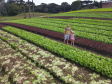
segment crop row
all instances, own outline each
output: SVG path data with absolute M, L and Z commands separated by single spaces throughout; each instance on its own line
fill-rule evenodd
M 112 34 L 112 30 L 111 32 L 112 27 L 110 27 L 110 30 L 105 28 L 105 29 L 99 29 L 99 26 L 94 25 L 82 24 L 81 25 L 78 23 L 70 23 L 70 27 L 71 26 L 73 31 L 78 32 L 79 30 L 80 33 L 84 33 L 85 32 L 89 34 L 93 34 L 106 36 L 110 36 L 111 38 Z M 59 29 L 62 29 L 62 31 L 59 31 L 63 33 L 64 28 L 66 28 L 65 24 L 69 23 L 68 22 L 64 22 L 62 23 L 58 22 L 58 24 L 56 21 L 56 23 L 52 21 L 40 21 L 42 22 L 38 21 L 40 22 L 34 21 L 35 22 L 27 21 L 26 25 L 25 22 L 21 22 L 20 24 L 24 23 L 25 25 L 36 26 L 34 27 L 39 27 L 43 28 L 44 27 L 49 27 L 47 26 L 52 27 Z M 77 33 L 76 35 L 79 36 L 81 35 Z M 103 28 L 105 27 L 103 25 L 103 27 L 101 26 Z
M 98 20 L 86 19 L 78 19 L 78 18 L 66 20 L 64 19 L 52 19 L 48 17 L 49 18 L 37 18 L 29 20 L 27 19 L 18 20 L 10 21 L 11 22 L 29 22 L 33 23 L 44 22 L 48 22 L 50 25 L 50 23 L 54 23 L 60 25 L 60 26 L 63 25 L 62 28 L 63 26 L 66 27 L 65 23 L 66 24 L 68 24 L 68 23 L 75 26 L 76 25 L 80 27 L 82 26 L 83 27 L 92 28 L 97 29 L 108 30 L 112 30 L 111 26 L 112 27 L 111 23 L 112 25 L 112 21 L 109 21 L 105 20 L 107 21 L 102 20 Z M 85 26 L 85 24 L 87 25 L 89 26 Z M 109 28 L 104 28 L 107 27 Z
M 8 43 L 13 46 L 14 46 L 15 49 L 22 52 L 23 53 L 28 56 L 30 60 L 34 60 L 35 64 L 36 62 L 40 63 L 38 64 L 43 66 L 47 68 L 45 69 L 49 69 L 50 72 L 54 72 L 52 73 L 54 74 L 61 79 L 67 83 L 71 83 L 70 84 L 75 82 L 75 84 L 79 83 L 82 84 L 84 83 L 82 82 L 84 81 L 80 81 L 76 79 L 81 79 L 85 80 L 85 83 L 84 84 L 86 84 L 86 82 L 89 83 L 90 81 L 90 84 L 99 83 L 107 83 L 108 80 L 108 83 L 112 82 L 110 79 L 105 79 L 105 81 L 103 77 L 103 81 L 101 77 L 99 74 L 93 73 L 88 73 L 88 76 L 89 74 L 90 78 L 85 78 L 85 74 L 87 77 L 87 74 L 88 70 L 86 73 L 81 73 L 85 71 L 86 70 L 82 67 L 78 67 L 75 63 L 71 63 L 65 59 L 61 58 L 60 57 L 53 54 L 46 50 L 44 50 L 40 48 L 39 47 L 34 45 L 11 34 L 3 31 L 0 31 L 0 35 L 3 37 L 0 37 L 7 41 L 7 43 Z M 95 80 L 96 76 L 97 78 L 101 78 L 99 81 L 97 81 Z M 78 71 L 80 71 L 81 69 L 81 72 L 77 75 L 76 75 Z M 8 38 L 9 39 L 4 39 L 4 38 Z M 15 44 L 16 41 L 16 45 L 12 45 Z M 87 81 L 88 79 L 89 81 L 89 82 Z
M 77 24 L 76 23 L 78 24 L 76 25 L 80 24 L 82 25 L 78 25 L 81 26 L 83 25 L 84 26 L 83 24 L 86 24 L 92 26 L 96 26 L 96 29 L 104 29 L 106 30 L 106 28 L 104 26 L 108 27 L 112 27 L 111 23 L 112 25 L 112 21 L 106 20 L 102 20 L 88 19 L 76 18 L 70 17 L 73 19 L 67 19 L 69 20 L 63 19 L 59 19 L 57 18 L 61 18 L 61 17 L 43 17 L 44 19 L 44 21 L 51 21 L 51 23 L 59 23 L 64 24 L 62 23 L 63 21 L 65 25 L 65 22 Z M 32 21 L 35 22 L 35 19 Z M 62 17 L 62 18 L 64 18 L 64 16 Z M 53 18 L 54 18 L 56 19 L 54 20 Z M 107 29 L 107 30 L 108 30 L 111 28 Z M 66 16 L 65 18 L 67 18 Z M 91 26 L 90 28 L 92 28 Z M 42 18 L 41 19 L 42 21 Z M 46 18 L 47 18 L 47 19 L 46 20 Z M 23 21 L 24 21 L 24 20 L 23 19 Z M 97 27 L 98 26 L 100 27 Z M 103 27 L 104 28 L 102 28 L 102 27 Z
M 111 29 L 112 31 L 112 27 L 108 27 L 107 29 L 107 26 L 92 25 L 84 24 L 78 23 L 80 22 L 76 22 L 68 21 L 70 22 L 64 21 L 66 22 L 62 21 L 64 22 L 60 21 L 53 21 L 51 20 L 52 21 L 48 20 L 41 21 L 43 20 L 38 20 L 36 21 L 27 21 L 27 23 L 26 25 L 31 25 L 32 26 L 39 27 L 39 25 L 41 25 L 46 26 L 44 25 L 49 26 L 57 27 L 59 29 L 60 28 L 64 29 L 66 27 L 65 23 L 66 24 L 70 23 L 70 25 L 72 28 L 72 30 L 77 31 L 91 33 L 96 34 L 100 35 L 98 34 L 105 35 L 112 36 L 111 32 L 112 33 Z M 19 24 L 25 24 L 26 22 L 23 21 Z M 29 23 L 31 24 L 28 24 Z
M 100 18 L 112 18 L 111 16 L 112 14 L 111 12 L 102 12 L 104 13 L 98 12 L 88 12 L 90 13 L 86 12 L 88 13 L 84 12 L 86 13 L 63 13 L 52 15 L 53 16 L 69 16 L 82 17 L 93 17 L 97 18 L 95 17 Z
M 80 12 L 108 12 L 112 11 L 112 7 L 108 8 L 104 8 L 92 9 L 80 10 L 67 12 L 67 13 L 71 13 Z
M 111 44 L 107 44 L 95 41 L 82 38 L 78 37 L 76 37 L 75 43 L 81 45 L 86 46 L 93 49 L 97 51 L 101 51 L 103 53 L 108 53 L 112 54 L 112 45 Z M 46 35 L 57 38 L 62 39 L 64 39 L 64 35 L 61 33 L 47 30 L 42 29 L 29 26 L 17 24 L 15 23 L 4 23 L 12 26 L 18 27 L 25 30 L 32 32 L 38 33 Z
M 93 27 L 90 25 L 86 25 L 85 23 L 85 27 L 83 26 L 79 26 L 79 24 L 74 25 L 74 23 L 70 23 L 70 24 L 72 28 L 71 29 L 75 32 L 75 36 L 81 37 L 84 38 L 93 40 L 103 42 L 109 44 L 111 44 L 112 40 L 111 42 L 112 38 L 111 39 L 112 34 L 111 28 L 112 30 L 111 26 L 110 29 L 108 28 L 107 27 L 108 31 L 100 29 L 96 30 L 95 28 L 97 27 L 93 26 Z M 29 20 L 31 21 L 26 21 L 25 23 L 25 19 L 23 22 L 23 19 L 20 23 L 20 21 L 15 22 L 17 21 L 14 22 L 27 25 L 37 27 L 44 29 L 51 30 L 51 31 L 55 31 L 59 32 L 64 33 L 64 28 L 66 27 L 65 24 L 69 23 L 67 22 L 63 23 L 65 22 L 59 23 L 61 22 L 57 23 L 50 23 L 54 21 L 46 21 L 46 22 L 40 19 L 39 21 L 38 19 L 34 21 Z M 88 28 L 88 26 L 92 27 L 93 28 Z
M 112 78 L 112 67 L 111 62 L 112 64 L 112 59 L 107 58 L 93 54 L 86 51 L 82 51 L 71 46 L 67 45 L 54 41 L 53 41 L 49 39 L 47 39 L 43 37 L 29 32 L 22 30 L 12 27 L 4 27 L 3 29 L 20 37 L 34 43 L 35 44 L 39 46 L 41 46 L 50 51 L 59 55 L 63 57 L 79 64 L 85 67 L 89 67 L 90 69 L 95 70 L 95 71 L 103 74 L 104 75 L 108 76 L 108 77 Z
M 56 80 L 58 79 L 56 79 L 51 75 L 50 74 L 50 73 L 45 70 L 41 68 L 40 68 L 39 64 L 38 66 L 34 63 L 30 61 L 32 60 L 28 60 L 26 56 L 22 55 L 21 53 L 17 51 L 17 48 L 16 51 L 11 48 L 8 44 L 3 42 L 0 40 L 1 47 L 0 48 L 3 50 L 0 53 L 0 59 L 1 65 L 5 70 L 5 71 L 11 78 L 13 84 L 15 83 L 19 84 L 17 83 L 22 84 L 30 84 L 30 81 L 33 84 L 41 83 L 44 84 L 48 84 L 55 83 L 58 82 L 56 83 L 60 82 Z M 8 54 L 7 52 L 8 50 Z
M 3 31 L 1 31 L 0 34 L 1 34 L 1 38 L 7 41 L 7 43 L 8 43 L 12 46 L 17 50 L 20 51 L 26 55 L 27 55 L 28 58 L 32 60 L 36 63 L 37 63 L 41 66 L 45 67 L 45 69 L 47 69 L 58 77 L 67 83 L 75 83 L 80 81 L 75 81 L 74 75 L 75 77 L 75 72 L 79 69 L 75 64 L 71 64 L 71 63 L 66 61 L 65 59 L 58 57 L 54 55 L 48 51 L 42 49 L 32 44 L 27 42 L 24 40 L 20 39 L 20 38 L 15 36 Z M 68 72 L 71 70 L 72 73 Z M 4 39 L 4 38 L 8 38 L 9 39 Z M 80 82 L 81 84 L 81 81 Z

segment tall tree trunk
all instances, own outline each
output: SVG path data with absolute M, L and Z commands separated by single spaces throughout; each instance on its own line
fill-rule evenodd
M 34 7 L 33 0 L 32 0 L 33 12 L 33 18 L 34 16 Z
M 29 8 L 29 18 L 31 18 L 30 9 L 30 5 L 29 0 L 28 0 Z
M 25 4 L 23 2 L 24 10 L 24 18 L 26 18 L 25 8 Z
M 7 15 L 7 10 L 6 12 L 6 17 Z
M 0 12 L 0 16 L 3 16 L 1 14 L 1 10 Z

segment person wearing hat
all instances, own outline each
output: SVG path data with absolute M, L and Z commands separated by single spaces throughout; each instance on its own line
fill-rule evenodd
M 67 43 L 68 45 L 68 41 L 71 33 L 71 27 L 70 29 L 69 25 L 68 23 L 67 28 L 65 28 L 64 37 L 64 44 L 67 39 Z
M 74 35 L 74 31 L 72 31 L 70 36 L 71 44 L 72 45 L 74 46 L 75 36 Z

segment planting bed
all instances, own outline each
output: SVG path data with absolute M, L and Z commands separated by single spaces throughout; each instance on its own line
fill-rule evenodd
M 75 44 L 81 45 L 92 49 L 95 51 L 97 51 L 106 55 L 110 55 L 108 54 L 112 55 L 112 45 L 110 44 L 106 44 L 102 42 L 95 41 L 91 40 L 78 37 L 76 37 Z M 56 32 L 54 31 L 46 30 L 38 28 L 25 25 L 15 23 L 11 23 L 6 22 L 2 23 L 1 24 L 9 25 L 20 28 L 21 29 L 22 29 L 36 33 L 44 34 L 45 35 L 56 38 L 63 40 L 64 38 L 64 37 L 63 33 Z
M 3 69 L 5 70 L 5 74 L 6 72 L 8 76 L 7 75 L 7 79 L 12 78 L 9 80 L 12 80 L 12 84 L 30 84 L 31 81 L 34 84 L 40 83 L 43 84 L 48 83 L 46 84 L 54 83 L 58 83 L 60 82 L 56 79 L 52 77 L 54 76 L 50 75 L 50 73 L 43 69 L 38 67 L 35 63 L 31 62 L 31 60 L 28 60 L 27 57 L 26 58 L 24 54 L 23 56 L 21 52 L 20 54 L 20 52 L 16 50 L 16 51 L 9 46 L 8 44 L 4 42 L 0 39 L 0 46 L 1 44 L 0 51 L 0 60 L 2 68 Z M 7 80 L 4 80 L 3 82 L 7 81 L 6 82 L 5 84 L 8 84 Z M 2 82 L 1 84 L 3 84 Z
M 14 67 L 17 69 L 23 69 L 23 71 L 27 69 L 27 72 L 32 72 L 30 73 L 26 73 L 25 75 L 32 74 L 32 76 L 31 78 L 35 79 L 35 75 L 37 77 L 38 81 L 32 80 L 28 79 L 30 80 L 24 81 L 28 83 L 24 83 L 27 84 L 29 83 L 27 82 L 44 82 L 43 83 L 47 81 L 47 84 L 51 84 L 48 81 L 48 80 L 56 83 L 57 84 L 63 84 L 65 81 L 65 83 L 76 84 L 95 84 L 99 83 L 106 84 L 104 83 L 111 84 L 112 82 L 112 80 L 104 76 L 94 72 L 86 68 L 82 67 L 79 65 L 73 62 L 70 62 L 62 58 L 61 56 L 57 55 L 54 54 L 44 49 L 30 43 L 20 38 L 13 35 L 2 30 L 0 30 L 0 38 L 3 40 L 0 40 L 0 44 L 3 44 L 1 48 L 0 49 L 2 49 L 3 52 L 1 52 L 0 52 L 2 56 L 0 59 L 1 59 L 1 61 L 7 58 L 6 61 L 10 59 L 10 60 L 12 59 L 11 63 L 9 61 L 9 66 L 12 62 L 12 64 L 14 64 L 13 62 L 17 61 L 17 65 Z M 3 54 L 4 50 L 8 51 L 7 50 L 10 51 L 12 51 L 8 53 L 11 53 L 13 51 L 14 55 L 13 54 L 9 55 L 6 55 L 6 53 L 4 53 Z M 46 72 L 46 75 L 49 71 L 53 76 L 53 77 L 48 75 L 47 74 L 44 78 L 43 74 L 45 75 Z M 40 71 L 39 73 L 40 69 L 38 71 L 38 66 L 41 68 L 45 69 L 44 73 L 43 71 L 42 73 L 42 69 L 41 69 L 41 73 Z M 52 78 L 51 80 L 49 79 L 46 80 L 46 76 L 48 76 Z M 56 81 L 56 79 L 53 80 L 53 78 L 54 76 L 60 81 Z M 13 47 L 16 51 L 15 53 L 13 49 L 12 49 Z M 21 78 L 21 83 L 22 81 L 23 83 L 24 77 L 23 80 Z M 11 70 L 8 68 L 6 68 L 6 70 Z M 7 46 L 3 47 L 3 45 L 7 45 Z M 39 66 L 35 65 L 35 63 L 38 64 L 38 65 Z M 42 75 L 37 75 L 36 73 L 40 74 Z M 6 67 L 8 67 L 7 64 L 6 62 Z M 28 78 L 30 78 L 31 77 L 25 76 Z M 13 74 L 10 76 L 14 76 L 14 74 Z M 21 75 L 19 75 L 20 79 L 21 77 Z M 16 81 L 16 82 L 20 82 L 20 81 Z M 6 43 L 2 42 L 5 41 Z M 37 84 L 35 83 L 34 83 L 32 84 Z M 11 47 L 9 46 L 12 46 L 12 48 Z M 4 49 L 6 48 L 7 48 L 8 49 Z M 32 64 L 33 66 L 30 65 Z M 21 66 L 18 65 L 23 65 Z M 23 66 L 24 66 L 25 67 L 21 67 Z M 8 45 L 6 44 L 10 44 Z M 16 71 L 15 73 L 17 73 Z M 21 74 L 23 75 L 25 74 Z M 16 76 L 18 77 L 18 75 Z M 23 54 L 25 55 L 22 55 Z M 4 65 L 5 67 L 5 64 Z
M 112 19 L 108 18 L 102 18 L 90 17 L 82 17 L 70 16 L 53 16 L 55 17 L 51 16 L 53 17 L 41 17 L 44 18 L 54 18 L 65 19 L 78 18 L 89 19 L 93 19 L 104 20 L 108 20 L 112 21 Z
M 11 80 L 9 80 L 9 75 L 4 72 L 1 66 L 0 67 L 0 84 L 11 84 Z

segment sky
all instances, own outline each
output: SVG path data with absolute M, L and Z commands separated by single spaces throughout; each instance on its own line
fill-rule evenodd
M 62 2 L 66 2 L 71 5 L 73 1 L 77 1 L 75 0 L 33 0 L 35 4 L 36 5 L 40 5 L 42 3 L 46 3 L 47 4 L 51 3 L 55 3 L 59 5 L 61 5 Z M 24 0 L 25 2 L 29 0 Z M 28 1 L 33 1 L 31 0 L 30 0 Z M 8 0 L 4 0 L 6 1 Z M 85 0 L 81 0 L 83 1 Z M 100 0 L 97 0 L 98 1 Z M 95 0 L 95 1 L 96 1 L 96 0 Z

